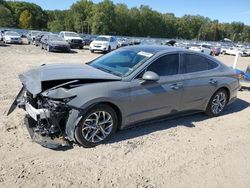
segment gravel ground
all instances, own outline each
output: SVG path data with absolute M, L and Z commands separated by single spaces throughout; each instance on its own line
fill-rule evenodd
M 86 62 L 100 55 L 92 54 L 87 50 L 76 50 L 70 54 L 58 53 L 49 53 L 31 45 L 12 45 L 10 46 L 0 46 L 0 177 L 0 187 L 99 187 L 188 187 L 221 187 L 231 188 L 238 187 L 249 187 L 250 183 L 250 91 L 239 92 L 237 101 L 228 107 L 222 116 L 210 119 L 202 113 L 144 125 L 117 133 L 109 143 L 90 149 L 85 149 L 76 145 L 71 149 L 64 151 L 55 151 L 44 148 L 31 141 L 23 122 L 24 111 L 18 109 L 7 118 L 6 113 L 21 86 L 17 75 L 33 67 L 46 63 L 65 63 Z M 218 58 L 230 67 L 233 63 L 234 56 L 219 56 Z M 238 66 L 244 70 L 250 62 L 250 58 L 240 57 Z

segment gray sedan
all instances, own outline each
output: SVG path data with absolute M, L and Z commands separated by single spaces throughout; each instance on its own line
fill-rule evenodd
M 228 104 L 235 100 L 239 89 L 239 76 L 231 69 L 212 57 L 201 53 L 172 47 L 160 46 L 135 46 L 121 48 L 98 58 L 86 64 L 65 64 L 45 65 L 22 74 L 20 77 L 23 87 L 10 109 L 8 114 L 12 112 L 17 105 L 27 111 L 26 120 L 30 134 L 35 141 L 46 147 L 55 148 L 65 144 L 69 141 L 76 142 L 85 147 L 93 147 L 106 141 L 118 130 L 144 121 L 189 111 L 195 112 L 204 111 L 208 116 L 212 117 L 220 115 Z

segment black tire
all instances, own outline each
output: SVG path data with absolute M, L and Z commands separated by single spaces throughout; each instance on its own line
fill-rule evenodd
M 94 50 L 90 50 L 91 53 L 94 53 Z
M 79 46 L 79 49 L 83 49 L 83 46 Z
M 44 49 L 43 46 L 42 42 L 40 45 L 42 50 Z
M 211 98 L 208 104 L 205 112 L 207 116 L 208 115 L 210 117 L 216 117 L 220 115 L 224 110 L 227 105 L 229 96 L 228 97 L 228 92 L 224 89 L 223 88 L 218 90 L 217 90 Z M 213 101 L 214 101 L 216 96 L 219 94 L 222 93 L 225 95 L 225 105 L 223 107 L 219 112 L 220 113 L 214 113 L 212 109 L 213 107 Z
M 116 132 L 118 125 L 118 118 L 116 113 L 113 108 L 108 105 L 102 104 L 92 107 L 87 113 L 86 112 L 78 124 L 75 130 L 75 137 L 77 142 L 81 145 L 86 148 L 89 148 L 94 147 L 105 142 Z M 103 111 L 108 113 L 111 115 L 113 122 L 112 130 L 110 132 L 107 136 L 107 137 L 102 140 L 103 141 L 95 142 L 90 142 L 86 140 L 82 132 L 85 120 L 92 114 L 99 111 Z
M 111 47 L 109 45 L 108 49 L 107 53 L 108 51 L 108 53 L 111 52 Z

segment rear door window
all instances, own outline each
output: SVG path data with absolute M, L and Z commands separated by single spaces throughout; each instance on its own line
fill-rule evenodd
M 182 59 L 183 65 L 183 73 L 190 73 L 204 71 L 212 69 L 217 67 L 218 65 L 217 63 L 205 57 L 199 55 L 193 54 L 183 54 L 183 61 Z

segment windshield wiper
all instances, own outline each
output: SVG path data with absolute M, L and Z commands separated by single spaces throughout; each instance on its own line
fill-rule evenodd
M 97 66 L 93 66 L 96 68 L 105 72 L 110 73 L 117 76 L 122 77 L 122 74 L 121 73 L 112 71 L 108 69 L 106 69 L 103 67 Z

